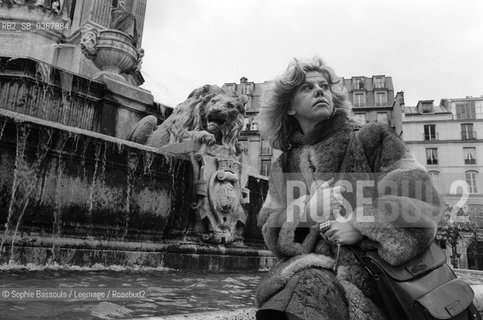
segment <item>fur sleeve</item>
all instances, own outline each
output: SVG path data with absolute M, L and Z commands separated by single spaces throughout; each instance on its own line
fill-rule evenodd
M 272 165 L 269 181 L 269 189 L 267 197 L 261 210 L 258 217 L 258 223 L 262 228 L 262 233 L 266 245 L 273 253 L 279 257 L 289 257 L 311 252 L 318 237 L 318 231 L 317 226 L 307 227 L 300 228 L 301 224 L 300 220 L 301 214 L 301 210 L 305 210 L 305 200 L 306 196 L 300 197 L 287 205 L 285 195 L 281 193 L 281 190 L 285 190 L 283 174 L 279 158 Z M 287 218 L 287 211 L 289 214 Z
M 379 255 L 391 265 L 399 265 L 413 258 L 427 248 L 435 237 L 437 225 L 442 213 L 442 202 L 432 184 L 429 175 L 423 166 L 419 164 L 409 152 L 402 140 L 386 127 L 378 124 L 361 128 L 358 141 L 362 144 L 369 163 L 376 175 L 377 192 L 372 205 L 358 206 L 359 213 L 351 222 L 353 226 L 369 239 L 377 242 Z

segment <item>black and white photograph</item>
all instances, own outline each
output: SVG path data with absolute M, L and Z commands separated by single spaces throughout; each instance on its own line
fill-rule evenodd
M 483 1 L 477 0 L 69 0 L 0 0 L 0 320 L 428 320 L 432 319 L 481 320 L 483 316 Z

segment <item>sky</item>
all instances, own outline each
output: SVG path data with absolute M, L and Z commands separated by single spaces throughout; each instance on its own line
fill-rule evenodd
M 268 81 L 281 74 L 293 58 L 308 58 L 318 55 L 342 77 L 384 75 L 392 77 L 395 92 L 404 91 L 406 106 L 415 106 L 419 100 L 435 100 L 436 105 L 442 98 L 459 98 L 469 96 L 483 96 L 483 0 L 236 0 L 148 0 L 142 43 L 145 52 L 142 67 L 145 83 L 142 87 L 152 92 L 156 101 L 173 107 L 185 100 L 192 90 L 205 84 L 222 85 L 229 82 L 238 83 L 243 76 L 256 83 Z

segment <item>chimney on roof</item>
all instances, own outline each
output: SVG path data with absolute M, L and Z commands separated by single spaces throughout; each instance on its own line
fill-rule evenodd
M 240 83 L 245 83 L 249 80 L 247 78 L 243 76 L 240 80 Z

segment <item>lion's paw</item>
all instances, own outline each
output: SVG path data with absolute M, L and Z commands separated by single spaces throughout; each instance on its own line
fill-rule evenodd
M 196 140 L 203 144 L 207 144 L 209 146 L 213 146 L 216 142 L 215 136 L 212 134 L 206 131 L 197 131 L 199 132 L 195 132 L 195 137 L 194 135 L 195 140 Z

